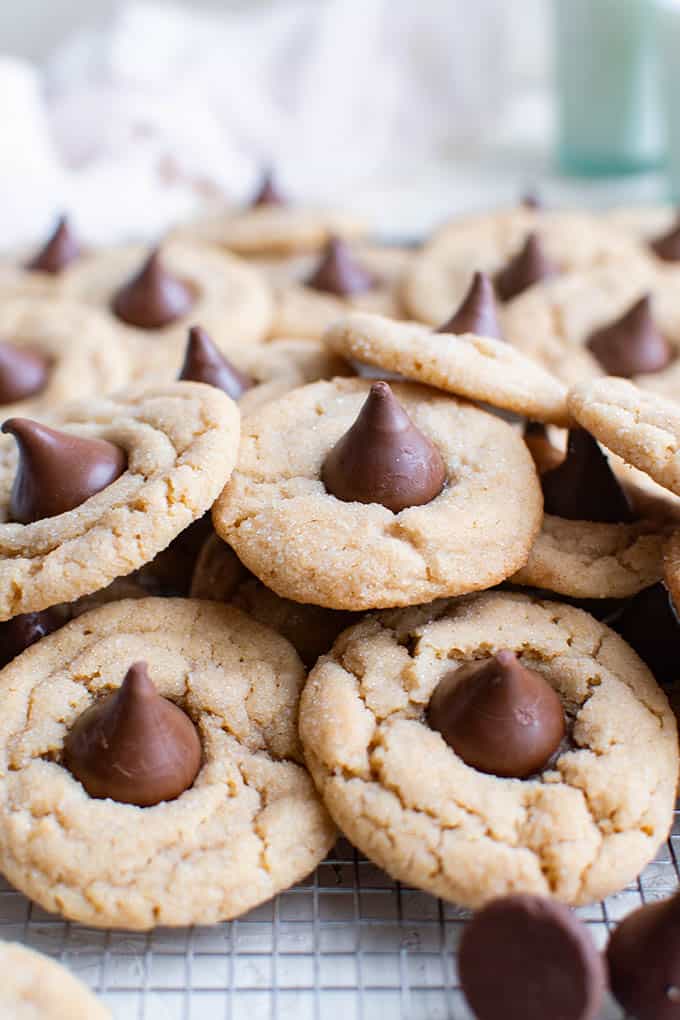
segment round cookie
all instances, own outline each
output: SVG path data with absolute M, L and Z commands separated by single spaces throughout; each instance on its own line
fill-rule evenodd
M 232 210 L 216 210 L 208 216 L 174 230 L 173 236 L 183 240 L 211 245 L 234 252 L 242 256 L 281 256 L 318 251 L 333 237 L 354 238 L 365 234 L 365 224 L 350 214 L 321 209 L 303 208 L 285 204 L 264 204 L 258 206 Z
M 320 258 L 291 260 L 288 270 L 289 280 L 274 282 L 275 305 L 271 336 L 303 336 L 317 339 L 330 324 L 353 308 L 359 309 L 395 318 L 401 318 L 403 310 L 400 291 L 404 276 L 413 259 L 413 252 L 403 248 L 356 243 L 347 248 L 359 266 L 373 276 L 376 284 L 364 292 L 342 296 L 315 289 L 305 284 Z M 278 276 L 284 275 L 280 268 Z
M 673 816 L 678 768 L 676 723 L 666 699 L 643 663 L 618 635 L 577 608 L 506 593 L 485 593 L 453 601 L 380 614 L 345 632 L 311 672 L 301 701 L 300 728 L 307 763 L 328 809 L 347 837 L 392 877 L 473 909 L 510 892 L 536 893 L 577 905 L 599 900 L 633 880 L 667 837 Z M 571 736 L 542 774 L 523 780 L 500 778 L 469 767 L 425 720 L 429 702 L 443 677 L 465 664 L 504 649 L 515 650 L 524 666 L 540 674 L 561 697 Z
M 513 583 L 544 589 L 574 598 L 591 599 L 628 598 L 659 580 L 662 572 L 662 551 L 664 539 L 657 524 L 647 521 L 631 524 L 618 524 L 573 520 L 545 514 L 540 532 L 531 549 L 528 560 L 511 579 Z
M 132 347 L 123 332 L 112 325 L 108 317 L 97 310 L 76 302 L 39 297 L 9 299 L 0 304 L 0 341 L 21 349 L 27 349 L 47 359 L 48 366 L 45 386 L 36 393 L 21 400 L 0 406 L 3 416 L 43 414 L 68 401 L 95 394 L 100 395 L 119 389 L 129 382 L 132 371 Z
M 139 339 L 155 343 L 177 340 L 183 346 L 189 326 L 199 322 L 206 328 L 218 346 L 262 340 L 270 327 L 272 311 L 270 290 L 259 274 L 237 257 L 207 247 L 176 241 L 168 241 L 159 248 L 161 264 L 168 273 L 188 287 L 192 298 L 189 308 L 172 322 L 159 328 L 144 329 L 126 324 L 113 313 L 110 305 L 119 289 L 141 270 L 150 254 L 143 247 L 135 246 L 109 249 L 82 259 L 64 272 L 61 287 L 64 296 L 94 305 L 106 312 L 121 329 L 133 330 Z
M 323 341 L 336 353 L 348 359 L 353 359 L 467 398 L 484 402 L 535 420 L 560 425 L 568 424 L 565 387 L 541 367 L 503 341 L 468 334 L 462 336 L 436 332 L 416 323 L 400 323 L 375 315 L 356 313 L 339 320 L 327 330 Z
M 655 481 L 675 494 L 680 496 L 680 405 L 636 386 L 627 380 L 611 377 L 606 377 L 581 384 L 570 391 L 568 402 L 571 415 L 600 442 L 634 467 L 646 473 Z
M 462 218 L 446 225 L 438 231 L 415 259 L 405 281 L 402 295 L 407 311 L 413 318 L 436 327 L 445 322 L 463 298 L 474 272 L 479 270 L 494 275 L 521 249 L 529 234 L 536 232 L 550 261 L 561 272 L 590 268 L 609 261 L 646 262 L 634 240 L 615 228 L 586 213 L 546 211 L 523 207 Z
M 508 577 L 525 562 L 542 517 L 540 488 L 531 457 L 520 436 L 505 422 L 472 406 L 414 384 L 394 384 L 394 394 L 417 427 L 438 448 L 446 468 L 446 482 L 441 492 L 425 505 L 408 507 L 396 514 L 379 503 L 344 502 L 329 493 L 320 477 L 326 456 L 355 421 L 372 387 L 365 379 L 338 379 L 305 386 L 258 410 L 244 424 L 238 467 L 213 509 L 214 529 L 233 547 L 238 557 L 265 585 L 283 597 L 336 609 L 356 610 L 410 604 L 488 587 Z
M 10 495 L 17 464 L 16 444 L 12 436 L 0 436 L 0 621 L 95 592 L 143 565 L 210 507 L 234 466 L 239 443 L 239 414 L 236 405 L 224 393 L 200 383 L 174 383 L 161 387 L 129 390 L 110 398 L 85 400 L 66 409 L 57 424 L 60 430 L 86 439 L 106 439 L 126 452 L 127 468 L 120 477 L 72 510 L 27 524 L 8 522 Z
M 659 204 L 654 206 L 615 207 L 601 214 L 603 221 L 612 225 L 644 245 L 668 232 L 673 226 L 677 219 L 677 209 L 672 205 Z
M 17 943 L 0 941 L 0 971 L 2 978 L 0 985 L 0 1016 L 7 1020 L 111 1020 L 111 1014 L 87 987 L 78 980 L 63 966 L 53 959 Z
M 298 701 L 305 674 L 295 650 L 283 638 L 227 605 L 185 600 L 147 599 L 115 603 L 88 613 L 33 647 L 0 674 L 3 708 L 0 732 L 0 867 L 11 883 L 46 909 L 89 925 L 143 930 L 159 925 L 208 924 L 240 915 L 308 875 L 332 846 L 336 833 L 303 766 L 297 730 Z M 65 737 L 78 717 L 101 696 L 119 687 L 129 664 L 143 656 L 159 693 L 179 705 L 196 725 L 202 745 L 202 765 L 192 786 L 175 799 L 144 808 L 107 799 L 93 799 L 61 763 Z

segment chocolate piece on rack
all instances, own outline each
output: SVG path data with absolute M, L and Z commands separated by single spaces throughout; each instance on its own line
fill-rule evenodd
M 408 507 L 427 504 L 440 493 L 446 480 L 446 469 L 439 450 L 413 423 L 385 381 L 373 383 L 356 421 L 328 454 L 322 467 L 322 479 L 328 491 L 339 499 L 348 502 L 379 503 L 396 513 Z
M 677 1020 L 680 1015 L 680 894 L 668 899 L 647 904 L 627 916 L 617 927 L 611 936 L 606 952 L 612 992 L 627 1013 L 638 1020 Z
M 80 256 L 81 248 L 66 216 L 62 216 L 57 223 L 55 229 L 43 247 L 26 265 L 27 269 L 45 272 L 57 275 Z
M 504 340 L 497 314 L 495 297 L 492 282 L 485 273 L 475 272 L 469 288 L 459 307 L 449 320 L 437 329 L 437 333 L 456 334 L 473 334 L 500 340 Z
M 2 425 L 2 431 L 13 435 L 18 443 L 19 461 L 10 498 L 10 516 L 13 521 L 24 524 L 55 516 L 73 509 L 120 477 L 126 469 L 126 456 L 122 449 L 105 440 L 85 438 L 50 428 L 43 424 L 23 418 L 10 418 Z
M 151 679 L 145 662 L 136 662 L 130 667 L 120 688 L 94 704 L 79 717 L 67 735 L 64 744 L 64 764 L 94 798 L 106 798 L 144 807 L 175 799 L 193 784 L 201 765 L 201 745 L 197 730 L 188 716 L 176 705 L 159 695 Z
M 517 296 L 529 287 L 539 282 L 554 277 L 558 272 L 557 267 L 553 264 L 544 251 L 542 244 L 537 234 L 532 232 L 528 236 L 521 250 L 510 259 L 504 268 L 497 273 L 494 279 L 496 292 L 502 301 L 508 301 Z
M 606 968 L 587 928 L 565 905 L 550 899 L 526 894 L 514 894 L 494 900 L 479 911 L 465 927 L 459 949 L 458 966 L 463 993 L 478 1020 L 593 1020 L 600 1010 L 606 986 Z
M 584 429 L 570 429 L 566 456 L 559 465 L 543 474 L 541 479 L 544 497 L 544 508 L 546 513 L 567 519 L 611 523 L 631 523 L 634 517 L 629 500 L 609 465 L 608 460 L 595 439 Z
M 539 474 L 543 474 L 561 464 L 565 456 L 564 452 L 557 447 L 553 445 L 549 437 L 546 425 L 538 422 L 528 421 L 525 426 L 524 433 L 524 440 L 534 460 Z
M 51 361 L 36 350 L 0 341 L 0 404 L 10 404 L 25 399 L 42 391 L 48 382 Z
M 363 293 L 375 287 L 379 281 L 375 275 L 362 267 L 345 241 L 338 238 L 331 238 L 328 242 L 317 267 L 306 281 L 306 285 L 311 288 L 343 297 Z
M 649 246 L 652 250 L 661 260 L 673 262 L 680 261 L 680 215 L 679 213 L 673 225 L 666 233 L 655 239 L 649 242 Z
M 257 191 L 253 197 L 250 204 L 253 209 L 262 206 L 279 206 L 287 204 L 286 200 L 276 183 L 272 169 L 268 169 L 263 172 L 259 186 Z
M 674 349 L 657 327 L 652 316 L 650 295 L 648 294 L 638 300 L 617 320 L 593 332 L 586 341 L 586 346 L 596 358 L 607 374 L 628 378 L 643 374 L 649 374 L 661 371 L 674 360 Z
M 222 390 L 235 400 L 239 399 L 244 392 L 255 385 L 254 380 L 238 369 L 221 353 L 205 330 L 197 325 L 189 330 L 184 362 L 179 377 L 180 381 L 193 381 L 206 383 Z
M 32 612 L 19 615 L 7 621 L 0 623 L 0 668 L 4 667 L 24 650 L 45 636 L 60 628 L 66 622 L 67 614 L 53 607 L 39 612 Z
M 117 317 L 127 324 L 144 329 L 159 329 L 170 324 L 188 313 L 194 302 L 194 295 L 191 288 L 180 279 L 170 274 L 162 264 L 160 252 L 157 248 L 149 256 L 139 271 L 123 284 L 113 297 L 111 304 L 112 310 Z
M 558 748 L 566 733 L 565 716 L 560 698 L 543 676 L 524 667 L 512 651 L 505 649 L 488 658 L 467 663 L 448 673 L 442 678 L 431 699 L 427 714 L 429 723 L 467 764 L 483 772 L 503 777 L 523 778 L 541 771 Z
M 658 683 L 673 686 L 680 678 L 680 624 L 669 592 L 661 581 L 637 593 L 628 603 L 619 617 L 612 623 L 613 627 L 641 657 L 653 673 Z

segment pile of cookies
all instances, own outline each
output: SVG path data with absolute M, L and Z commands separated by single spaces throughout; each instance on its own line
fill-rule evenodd
M 501 946 L 516 931 L 521 952 L 554 942 L 559 974 L 575 974 L 565 1020 L 596 1015 L 606 971 L 567 907 L 595 902 L 634 880 L 669 835 L 678 781 L 676 699 L 680 593 L 680 228 L 667 210 L 594 214 L 546 211 L 533 204 L 447 223 L 419 248 L 379 245 L 350 216 L 288 204 L 268 176 L 249 207 L 215 211 L 203 221 L 177 228 L 154 249 L 84 250 L 65 219 L 39 253 L 0 266 L 0 692 L 0 873 L 44 908 L 88 925 L 143 930 L 159 925 L 209 924 L 238 916 L 300 880 L 325 857 L 339 831 L 394 878 L 479 912 L 466 934 L 460 956 L 463 986 L 480 1020 L 497 1016 L 480 963 L 486 943 Z M 641 1018 L 660 1016 L 639 1005 L 639 959 L 651 953 L 679 908 L 671 900 L 653 922 L 636 924 L 634 950 L 621 925 L 609 952 L 614 992 Z M 565 999 L 550 965 L 526 981 L 518 962 L 507 968 L 506 1015 L 534 1020 Z M 645 1001 L 665 996 L 680 947 L 646 981 Z

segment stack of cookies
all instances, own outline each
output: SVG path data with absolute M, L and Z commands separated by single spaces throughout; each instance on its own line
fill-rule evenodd
M 419 249 L 373 244 L 353 217 L 287 204 L 269 176 L 247 209 L 231 209 L 176 229 L 154 249 L 83 250 L 65 219 L 39 253 L 0 267 L 0 625 L 0 873 L 44 908 L 88 925 L 132 929 L 211 923 L 238 916 L 308 875 L 342 834 L 394 878 L 480 912 L 461 960 L 464 985 L 480 1020 L 495 1015 L 478 972 L 481 947 L 522 929 L 528 953 L 547 930 L 573 962 L 574 1020 L 595 1016 L 605 972 L 566 908 L 596 901 L 632 882 L 669 835 L 678 781 L 678 734 L 673 709 L 680 666 L 680 370 L 675 363 L 680 346 L 680 229 L 663 209 L 606 215 L 544 211 L 533 204 L 448 223 Z M 545 995 L 526 1005 L 513 964 L 502 1002 L 521 997 L 515 1015 L 534 1020 L 562 998 L 545 975 Z M 636 1003 L 628 950 L 613 947 L 625 1004 Z

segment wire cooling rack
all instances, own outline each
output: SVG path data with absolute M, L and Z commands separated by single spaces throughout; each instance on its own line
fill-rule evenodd
M 307 880 L 237 920 L 205 928 L 157 929 L 147 934 L 102 931 L 69 923 L 40 909 L 0 879 L 0 938 L 18 940 L 59 960 L 99 995 L 117 1020 L 383 1020 L 472 1020 L 458 985 L 455 952 L 468 912 L 396 882 L 360 855 L 349 843 L 341 839 L 330 855 Z M 673 892 L 680 881 L 680 812 L 676 812 L 672 835 L 636 883 L 603 902 L 577 910 L 601 948 L 605 945 L 608 929 L 635 907 Z M 609 999 L 600 1020 L 620 1020 L 622 1013 Z M 489 961 L 490 980 L 493 975 L 493 961 Z

